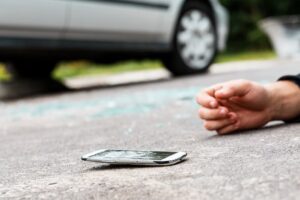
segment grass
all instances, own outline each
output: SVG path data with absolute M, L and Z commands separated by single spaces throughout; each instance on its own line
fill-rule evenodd
M 12 76 L 11 75 L 6 69 L 5 65 L 0 63 L 0 81 L 7 81 L 11 80 Z
M 161 62 L 157 60 L 144 60 L 142 61 L 126 61 L 108 65 L 109 64 L 96 64 L 91 62 L 85 61 L 62 62 L 56 69 L 53 73 L 54 78 L 61 80 L 72 77 L 94 75 L 105 75 L 121 73 L 134 71 L 157 69 L 164 67 Z M 237 61 L 254 60 L 259 60 L 270 59 L 275 58 L 275 53 L 269 49 L 264 51 L 254 51 L 235 53 L 237 52 L 229 52 L 220 54 L 216 59 L 216 63 L 220 63 Z M 5 70 L 5 66 L 0 64 L 0 81 L 6 81 L 11 79 L 11 75 Z
M 66 78 L 78 76 L 97 75 L 101 74 L 102 75 L 116 74 L 121 73 L 133 71 L 157 69 L 162 67 L 161 61 L 153 60 L 134 61 L 130 60 L 132 61 L 117 62 L 119 63 L 111 64 L 97 64 L 86 61 L 77 61 L 65 63 L 60 64 L 58 68 L 54 71 L 53 76 L 57 79 L 61 80 Z
M 264 51 L 258 51 L 240 52 L 241 53 L 233 52 L 226 52 L 219 55 L 216 60 L 216 63 L 232 62 L 237 61 L 256 60 L 259 60 L 272 59 L 276 58 L 276 53 L 270 50 L 266 50 Z
M 99 74 L 103 75 L 112 74 L 122 73 L 131 71 L 135 71 L 164 68 L 161 62 L 157 60 L 145 60 L 143 61 L 130 61 L 120 62 L 115 64 L 109 65 L 91 63 L 86 61 L 78 61 L 66 63 L 62 63 L 54 73 L 54 77 L 61 80 L 66 78 L 78 76 L 82 76 Z M 253 60 L 257 60 L 270 59 L 275 58 L 275 52 L 268 50 L 264 51 L 255 51 L 236 53 L 224 53 L 219 55 L 216 60 L 216 63 L 220 63 L 238 61 Z

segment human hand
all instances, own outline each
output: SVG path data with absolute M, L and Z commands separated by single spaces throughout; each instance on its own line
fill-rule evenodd
M 262 127 L 272 119 L 273 110 L 271 109 L 272 97 L 267 87 L 261 85 L 257 83 L 245 80 L 235 80 L 215 85 L 200 92 L 200 93 L 197 97 L 197 101 L 201 106 L 199 113 L 200 118 L 204 120 L 204 125 L 206 129 L 213 131 L 215 130 L 219 134 L 225 134 L 239 130 Z

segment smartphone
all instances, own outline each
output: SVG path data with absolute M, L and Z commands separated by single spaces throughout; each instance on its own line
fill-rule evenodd
M 153 151 L 146 151 L 124 150 L 116 150 L 102 149 L 97 151 L 87 154 L 81 157 L 82 160 L 86 161 L 106 163 L 110 164 L 129 165 L 140 165 L 155 166 L 159 166 L 172 165 L 178 163 L 184 159 L 188 154 L 184 152 L 175 152 Z

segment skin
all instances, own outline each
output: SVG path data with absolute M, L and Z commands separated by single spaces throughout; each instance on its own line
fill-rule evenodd
M 201 106 L 199 110 L 199 116 L 204 122 L 204 126 L 207 130 L 214 131 L 221 135 L 231 133 L 239 130 L 243 130 L 263 127 L 265 125 L 269 122 L 275 120 L 288 120 L 300 115 L 300 90 L 298 86 L 292 82 L 288 81 L 280 81 L 267 85 L 263 85 L 247 80 L 235 80 L 215 85 L 200 92 L 197 97 L 197 103 Z

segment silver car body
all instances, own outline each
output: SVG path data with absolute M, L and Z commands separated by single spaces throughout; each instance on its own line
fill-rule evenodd
M 177 20 L 185 0 L 21 0 L 0 0 L 0 46 L 12 44 L 10 39 L 37 39 L 54 41 L 58 40 L 63 41 L 67 40 L 75 43 L 80 41 L 103 42 L 112 42 L 118 44 L 142 44 L 149 45 L 150 48 L 158 44 L 164 49 L 170 47 Z M 228 30 L 228 16 L 225 9 L 221 6 L 217 0 L 208 0 L 214 13 L 217 32 L 218 34 L 218 47 L 220 51 L 225 48 L 226 41 Z

